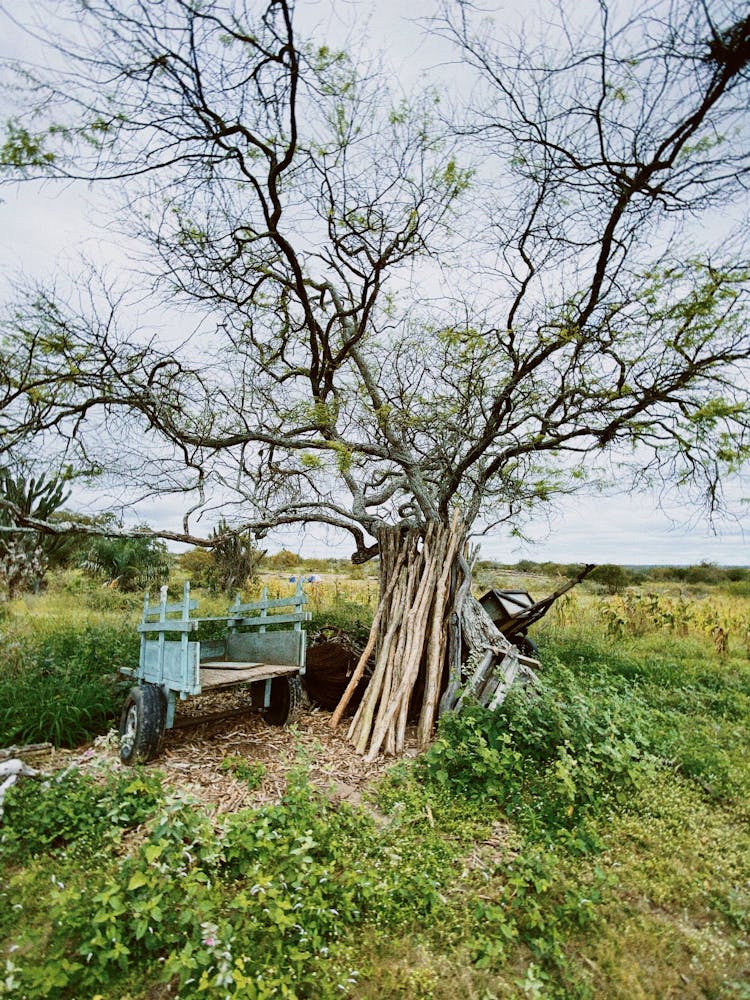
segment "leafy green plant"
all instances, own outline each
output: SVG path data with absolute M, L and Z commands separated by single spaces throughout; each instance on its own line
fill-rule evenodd
M 571 673 L 558 664 L 553 681 L 543 680 L 531 697 L 523 691 L 512 691 L 501 708 L 493 713 L 476 706 L 465 708 L 460 715 L 450 714 L 441 719 L 438 738 L 419 764 L 426 781 L 454 791 L 470 799 L 494 799 L 526 827 L 560 836 L 573 848 L 587 850 L 586 819 L 623 799 L 637 781 L 647 744 L 637 701 L 602 692 L 598 698 L 586 693 Z M 572 839 L 562 832 L 578 830 Z
M 584 879 L 572 880 L 555 852 L 529 844 L 522 852 L 492 877 L 492 896 L 485 891 L 475 902 L 472 911 L 472 957 L 478 968 L 500 968 L 519 946 L 528 950 L 534 961 L 536 974 L 544 988 L 544 994 L 561 998 L 591 996 L 575 979 L 575 968 L 568 948 L 571 937 L 594 932 L 602 919 L 601 906 L 614 880 L 597 867 Z
M 80 624 L 49 621 L 33 636 L 8 630 L 5 636 L 5 665 L 0 674 L 0 741 L 3 745 L 49 741 L 59 746 L 75 746 L 111 727 L 119 714 L 125 685 L 117 673 L 119 666 L 132 666 L 138 660 L 138 638 L 135 629 L 128 622 L 115 626 L 105 622 Z
M 229 772 L 236 776 L 239 780 L 246 782 L 251 790 L 257 789 L 261 784 L 267 770 L 264 764 L 258 761 L 252 761 L 237 755 L 233 755 L 226 758 L 221 765 L 221 770 L 225 772 Z
M 609 641 L 600 636 L 572 634 L 555 636 L 554 650 L 582 690 L 602 705 L 612 702 L 628 706 L 640 736 L 647 734 L 650 752 L 656 761 L 693 779 L 704 793 L 727 801 L 750 792 L 750 770 L 746 767 L 750 739 L 741 722 L 750 710 L 750 671 L 743 655 L 727 670 L 708 644 L 707 637 L 650 634 Z
M 0 851 L 7 862 L 18 864 L 39 855 L 58 855 L 71 852 L 86 855 L 97 851 L 123 830 L 134 827 L 145 821 L 163 800 L 164 795 L 159 775 L 130 771 L 112 775 L 102 783 L 96 783 L 76 769 L 71 769 L 43 782 L 27 781 L 10 789 L 5 800 L 5 821 L 0 842 Z

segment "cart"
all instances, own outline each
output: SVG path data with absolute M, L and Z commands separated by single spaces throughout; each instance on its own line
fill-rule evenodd
M 527 635 L 528 628 L 544 616 L 557 599 L 577 585 L 596 568 L 596 564 L 587 564 L 578 575 L 548 597 L 535 601 L 527 591 L 519 590 L 490 590 L 480 598 L 480 602 L 499 631 L 516 646 L 521 654 L 526 657 L 537 658 L 538 650 L 535 643 Z
M 168 604 L 166 587 L 161 587 L 159 604 L 150 604 L 148 592 L 145 596 L 142 619 L 137 628 L 141 635 L 139 668 L 122 668 L 121 672 L 137 681 L 127 697 L 120 719 L 120 756 L 124 763 L 146 762 L 158 754 L 165 730 L 173 728 L 177 701 L 215 689 L 251 684 L 252 701 L 270 724 L 284 725 L 302 702 L 301 676 L 305 673 L 306 633 L 301 625 L 312 617 L 304 608 L 308 600 L 300 582 L 291 596 L 269 599 L 266 587 L 259 601 L 242 603 L 239 592 L 225 616 L 197 617 L 198 601 L 190 598 L 190 584 L 185 583 L 182 602 Z M 221 629 L 220 637 L 201 641 L 196 634 L 203 625 Z

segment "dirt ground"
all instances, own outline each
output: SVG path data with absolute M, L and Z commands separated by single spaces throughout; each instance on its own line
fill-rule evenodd
M 287 772 L 298 762 L 307 765 L 313 783 L 337 800 L 360 805 L 363 791 L 394 762 L 390 757 L 366 764 L 346 739 L 346 719 L 334 732 L 328 724 L 332 712 L 308 707 L 288 727 L 268 726 L 259 713 L 251 711 L 242 692 L 209 693 L 179 706 L 175 728 L 166 733 L 161 754 L 147 767 L 162 770 L 170 785 L 201 801 L 213 815 L 278 801 L 284 792 Z M 117 733 L 113 731 L 88 746 L 72 751 L 59 750 L 37 755 L 29 763 L 47 773 L 72 765 L 91 772 L 126 767 L 120 762 Z M 258 787 L 253 789 L 235 773 L 232 763 L 238 758 L 249 763 L 261 763 L 265 771 Z M 407 748 L 407 756 L 417 755 L 413 732 Z

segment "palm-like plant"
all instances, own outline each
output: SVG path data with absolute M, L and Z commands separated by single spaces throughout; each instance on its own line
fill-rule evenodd
M 145 536 L 137 536 L 130 538 L 116 538 L 100 537 L 92 541 L 81 562 L 81 567 L 88 575 L 102 579 L 125 591 L 141 589 L 165 582 L 169 573 L 169 562 L 165 544 L 157 539 Z

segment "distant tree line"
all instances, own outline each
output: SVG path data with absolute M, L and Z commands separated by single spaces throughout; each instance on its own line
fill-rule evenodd
M 648 583 L 671 582 L 690 584 L 719 584 L 744 581 L 750 581 L 750 567 L 733 566 L 722 567 L 712 562 L 702 561 L 698 564 L 679 566 L 626 566 L 610 563 L 602 564 L 591 574 L 590 579 L 614 593 L 627 586 L 635 586 Z M 545 576 L 558 576 L 573 578 L 580 572 L 580 564 L 570 564 L 547 561 L 539 562 L 523 559 L 514 564 L 505 564 L 489 561 L 480 561 L 476 569 L 486 577 L 490 574 L 506 571 Z

